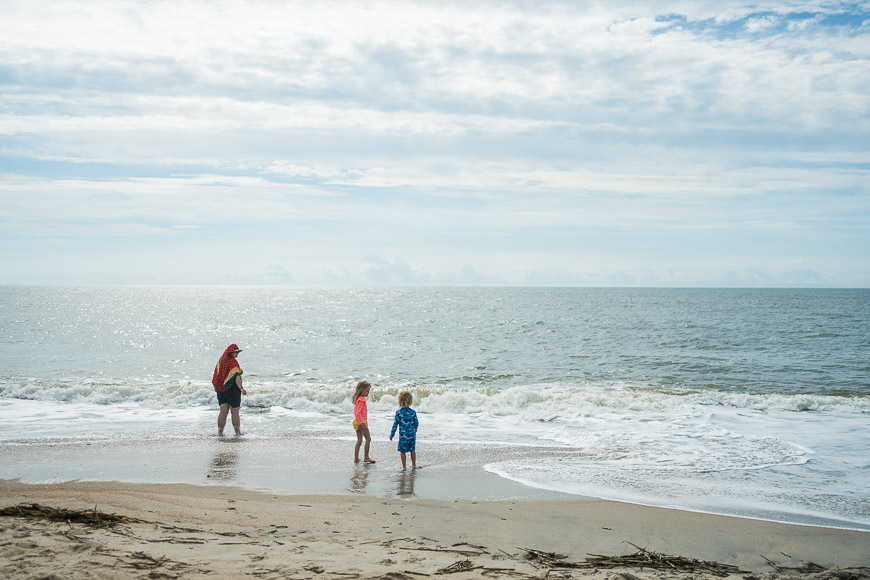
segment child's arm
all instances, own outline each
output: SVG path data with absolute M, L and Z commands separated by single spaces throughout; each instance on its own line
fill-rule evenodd
M 390 440 L 392 440 L 394 436 L 399 425 L 399 420 L 398 411 L 397 411 L 391 431 L 390 438 Z
M 414 412 L 413 417 L 413 421 L 412 423 L 415 434 L 416 433 L 419 423 L 418 418 L 416 412 Z

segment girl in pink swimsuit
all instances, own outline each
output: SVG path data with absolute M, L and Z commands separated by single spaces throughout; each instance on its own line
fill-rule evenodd
M 365 438 L 364 455 L 363 463 L 376 463 L 369 455 L 371 438 L 367 422 L 367 409 L 366 398 L 370 392 L 371 386 L 368 381 L 362 380 L 357 385 L 352 400 L 354 404 L 354 418 L 353 425 L 357 435 L 357 441 L 354 453 L 354 463 L 360 462 L 359 454 L 363 441 Z

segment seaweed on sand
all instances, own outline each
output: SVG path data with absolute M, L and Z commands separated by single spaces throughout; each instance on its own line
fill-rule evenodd
M 33 503 L 31 504 L 21 504 L 0 508 L 0 516 L 45 520 L 71 523 L 78 523 L 98 527 L 112 527 L 119 523 L 123 524 L 141 521 L 137 519 L 113 514 L 109 514 L 97 511 L 96 507 L 92 510 L 73 510 L 61 508 L 55 508 Z
M 716 562 L 702 561 L 679 556 L 672 556 L 650 551 L 627 542 L 639 551 L 632 554 L 617 556 L 605 556 L 592 554 L 582 562 L 566 562 L 564 555 L 525 548 L 519 548 L 527 552 L 526 559 L 531 562 L 540 564 L 550 568 L 598 569 L 621 568 L 647 568 L 680 572 L 703 572 L 723 577 L 733 574 L 746 573 L 735 566 Z

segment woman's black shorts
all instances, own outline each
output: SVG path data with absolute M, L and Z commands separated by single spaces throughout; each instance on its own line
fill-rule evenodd
M 241 390 L 236 386 L 231 386 L 229 391 L 223 392 L 216 391 L 216 393 L 219 404 L 229 404 L 231 408 L 236 408 L 240 407 L 241 401 Z

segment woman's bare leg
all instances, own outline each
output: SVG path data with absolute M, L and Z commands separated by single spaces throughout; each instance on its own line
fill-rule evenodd
M 225 403 L 220 404 L 220 409 L 217 423 L 218 429 L 218 435 L 222 435 L 225 427 L 227 416 L 230 410 L 230 405 Z
M 240 410 L 239 406 L 234 408 L 231 408 L 232 422 L 236 435 L 242 435 L 240 428 Z

